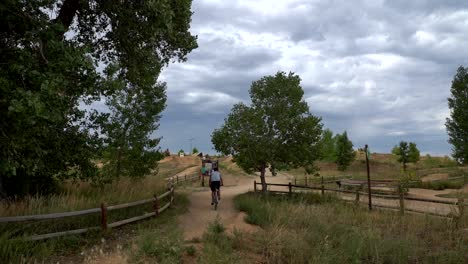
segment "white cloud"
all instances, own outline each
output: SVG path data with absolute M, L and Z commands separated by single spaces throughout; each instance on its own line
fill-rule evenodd
M 288 1 L 224 1 L 205 0 L 193 2 L 193 33 L 198 34 L 199 48 L 190 54 L 187 63 L 171 65 L 161 76 L 168 84 L 169 103 L 183 106 L 187 110 L 208 115 L 215 111 L 217 115 L 212 128 L 220 123 L 233 104 L 240 101 L 249 102 L 248 90 L 252 81 L 279 71 L 293 71 L 301 77 L 306 100 L 314 113 L 322 115 L 324 124 L 339 132 L 347 129 L 357 146 L 372 139 L 376 149 L 385 149 L 396 143 L 396 138 L 411 138 L 424 140 L 422 147 L 425 152 L 448 154 L 450 147 L 446 142 L 445 119 L 448 115 L 446 100 L 453 75 L 460 64 L 468 64 L 468 6 L 468 2 L 458 1 L 405 1 L 401 0 L 311 1 L 300 0 Z

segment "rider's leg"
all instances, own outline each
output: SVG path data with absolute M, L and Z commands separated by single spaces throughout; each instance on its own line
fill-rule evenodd
M 220 188 L 218 188 L 217 191 L 218 199 L 220 200 L 221 199 L 220 192 Z

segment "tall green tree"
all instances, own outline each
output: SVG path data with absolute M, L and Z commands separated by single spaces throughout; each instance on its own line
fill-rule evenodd
M 121 87 L 107 99 L 106 104 L 112 112 L 102 125 L 102 134 L 105 135 L 104 140 L 107 150 L 110 154 L 110 159 L 104 163 L 103 169 L 104 173 L 103 178 L 108 179 L 118 178 L 123 175 L 134 178 L 140 178 L 150 173 L 152 169 L 156 169 L 158 160 L 163 156 L 159 151 L 158 144 L 161 138 L 152 138 L 151 135 L 159 126 L 160 114 L 165 107 L 166 97 L 165 98 L 166 83 L 161 83 L 153 84 L 153 81 L 149 82 L 146 87 L 139 87 L 135 89 L 134 85 L 119 77 L 113 71 L 108 71 L 108 80 L 112 80 L 112 84 Z M 152 77 L 156 79 L 157 75 Z
M 0 194 L 21 194 L 30 192 L 47 191 L 54 181 L 70 177 L 86 178 L 96 174 L 97 169 L 91 161 L 100 146 L 99 133 L 103 117 L 97 112 L 84 111 L 78 104 L 83 103 L 89 104 L 102 98 L 111 96 L 123 87 L 134 89 L 150 89 L 163 67 L 173 60 L 184 61 L 188 53 L 197 46 L 196 37 L 191 35 L 189 28 L 192 14 L 190 0 L 161 1 L 126 1 L 34 0 L 27 1 L 5 0 L 0 3 L 0 112 Z M 115 74 L 125 82 L 125 86 L 108 85 L 106 77 L 96 71 L 99 63 L 103 67 L 116 67 Z
M 352 162 L 355 158 L 356 155 L 353 149 L 353 144 L 349 139 L 345 130 L 340 136 L 339 133 L 336 137 L 335 152 L 334 150 L 335 156 L 335 162 L 337 165 L 339 170 L 341 171 L 345 171 L 346 169 Z
M 416 144 L 411 142 L 408 145 L 408 142 L 402 141 L 401 141 L 398 146 L 394 146 L 392 150 L 392 154 L 396 156 L 398 162 L 402 163 L 403 167 L 403 170 L 406 171 L 407 167 L 407 163 L 412 162 L 416 162 L 419 160 L 420 156 L 419 151 L 417 148 Z
M 460 65 L 452 82 L 451 91 L 451 96 L 448 100 L 448 105 L 451 111 L 450 116 L 446 121 L 446 126 L 449 137 L 449 143 L 452 144 L 452 156 L 458 162 L 462 164 L 468 164 L 468 69 Z
M 335 152 L 335 145 L 336 141 L 334 137 L 333 136 L 333 132 L 329 129 L 324 129 L 322 135 L 321 139 L 322 153 L 322 160 L 329 162 L 335 162 L 336 157 Z
M 231 154 L 238 165 L 247 172 L 259 171 L 263 190 L 266 191 L 265 170 L 270 165 L 276 169 L 284 167 L 292 168 L 301 166 L 310 168 L 315 160 L 319 159 L 321 154 L 320 143 L 320 138 L 322 131 L 321 119 L 311 114 L 308 106 L 303 98 L 304 92 L 300 84 L 300 77 L 292 73 L 279 72 L 273 76 L 266 76 L 252 83 L 250 90 L 250 96 L 253 103 L 249 106 L 242 103 L 234 105 L 230 113 L 221 128 L 215 129 L 212 135 L 212 142 L 216 150 L 226 155 Z

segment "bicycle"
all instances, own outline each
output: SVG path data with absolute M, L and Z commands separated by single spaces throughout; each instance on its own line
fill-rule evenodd
M 214 192 L 212 192 L 212 205 L 214 206 L 214 210 L 217 210 L 219 202 L 219 188 L 216 188 Z

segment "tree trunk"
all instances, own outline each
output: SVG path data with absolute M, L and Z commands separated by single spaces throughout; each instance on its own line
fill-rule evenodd
M 405 173 L 406 171 L 406 162 L 403 162 L 403 169 Z
M 62 24 L 64 27 L 65 31 L 61 33 L 59 33 L 58 37 L 63 37 L 64 33 L 68 30 L 73 21 L 74 18 L 76 14 L 80 8 L 80 0 L 65 0 L 63 3 L 58 15 L 55 21 Z
M 262 186 L 262 192 L 265 193 L 267 192 L 267 187 L 265 179 L 265 173 L 266 165 L 264 164 L 262 164 L 260 173 L 260 177 Z

